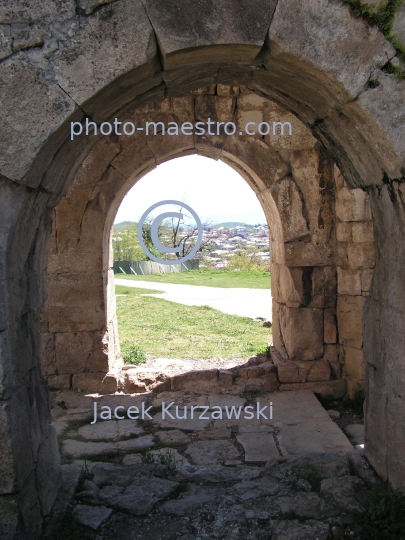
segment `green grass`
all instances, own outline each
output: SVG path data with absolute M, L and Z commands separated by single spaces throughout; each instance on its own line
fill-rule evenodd
M 216 357 L 245 357 L 253 354 L 266 352 L 268 342 L 271 338 L 271 329 L 263 327 L 261 323 L 255 322 L 248 318 L 225 314 L 207 306 L 187 306 L 152 297 L 131 294 L 117 298 L 117 311 L 120 339 L 135 342 L 147 354 L 153 357 L 163 357 L 183 359 L 204 359 Z
M 370 492 L 371 504 L 364 515 L 360 518 L 359 522 L 362 527 L 362 538 L 370 540 L 388 540 L 392 539 L 401 540 L 405 540 L 405 495 L 402 493 L 389 487 L 388 485 L 380 483 L 373 487 Z
M 141 346 L 133 340 L 121 340 L 121 351 L 123 359 L 125 364 L 132 365 L 140 365 L 146 362 L 147 358 L 145 352 Z
M 132 296 L 136 295 L 149 294 L 161 294 L 164 292 L 163 291 L 152 289 L 147 289 L 135 287 L 128 287 L 119 285 L 115 285 L 115 294 L 118 295 Z
M 377 26 L 384 35 L 387 40 L 389 40 L 395 49 L 398 57 L 402 62 L 405 62 L 405 47 L 396 37 L 391 34 L 393 24 L 396 13 L 402 4 L 404 0 L 388 0 L 380 5 L 373 6 L 368 3 L 361 0 L 342 0 L 350 9 L 353 15 L 363 19 L 373 26 Z M 390 61 L 380 69 L 386 72 L 394 75 L 399 79 L 405 79 L 405 71 L 400 67 L 394 66 Z
M 201 286 L 207 286 L 225 288 L 246 288 L 269 289 L 271 285 L 270 274 L 267 272 L 245 272 L 217 270 L 192 270 L 188 271 L 164 274 L 157 274 L 142 276 L 138 276 L 126 274 L 116 274 L 116 278 L 136 281 L 139 280 L 160 283 L 185 284 Z

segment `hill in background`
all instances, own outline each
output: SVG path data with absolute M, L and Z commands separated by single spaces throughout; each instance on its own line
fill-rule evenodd
M 214 226 L 216 227 L 252 227 L 253 225 L 248 224 L 241 222 L 226 222 L 222 223 L 219 223 Z

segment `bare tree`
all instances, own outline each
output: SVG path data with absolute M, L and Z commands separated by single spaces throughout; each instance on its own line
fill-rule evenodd
M 178 206 L 178 211 L 184 217 L 180 218 L 170 218 L 165 228 L 169 231 L 169 237 L 167 240 L 173 248 L 180 248 L 175 254 L 178 259 L 182 258 L 188 255 L 194 247 L 195 247 L 198 235 L 198 226 L 195 222 L 193 217 L 186 211 L 184 211 L 184 207 Z M 198 249 L 197 253 L 202 252 L 211 242 L 210 238 L 203 240 Z M 203 229 L 208 227 L 211 225 L 209 221 L 207 221 L 202 224 Z M 161 235 L 165 236 L 164 233 Z

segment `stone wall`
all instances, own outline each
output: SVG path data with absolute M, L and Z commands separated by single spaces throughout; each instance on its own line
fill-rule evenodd
M 337 316 L 340 351 L 340 357 L 345 368 L 348 394 L 353 398 L 359 393 L 365 393 L 365 364 L 363 348 L 363 309 L 365 297 L 369 296 L 375 261 L 375 252 L 374 235 L 369 196 L 362 189 L 349 189 L 341 174 L 336 169 L 335 173 L 337 190 L 336 195 L 336 207 L 337 267 L 338 287 Z
M 188 95 L 157 99 L 124 115 L 119 121 L 132 121 L 141 127 L 146 121 L 163 122 L 208 121 L 236 122 L 238 130 L 235 136 L 168 137 L 161 135 L 147 137 L 143 135 L 101 138 L 79 169 L 70 191 L 55 209 L 48 269 L 49 294 L 41 316 L 43 329 L 43 372 L 51 388 L 97 391 L 114 390 L 114 375 L 120 384 L 120 355 L 117 331 L 110 251 L 110 228 L 116 209 L 128 189 L 149 169 L 164 160 L 193 152 L 224 160 L 242 174 L 261 200 L 269 224 L 274 306 L 274 344 L 284 362 L 276 361 L 283 389 L 295 388 L 294 383 L 320 383 L 320 391 L 330 386 L 332 394 L 341 397 L 345 392 L 344 375 L 340 367 L 337 342 L 336 313 L 337 300 L 335 191 L 334 162 L 305 126 L 283 108 L 243 87 L 218 84 L 196 90 Z M 247 122 L 278 122 L 290 122 L 293 135 L 270 135 L 239 136 Z
M 143 136 L 100 139 L 78 171 L 69 193 L 55 209 L 48 269 L 49 295 L 41 316 L 43 329 L 43 372 L 51 388 L 97 391 L 115 390 L 121 383 L 122 377 L 110 251 L 110 229 L 116 209 L 128 189 L 147 171 L 163 160 L 194 152 L 223 160 L 243 175 L 262 202 L 270 228 L 270 251 L 272 262 L 272 281 L 274 336 L 275 351 L 273 356 L 282 390 L 308 386 L 341 398 L 347 390 L 351 397 L 365 390 L 365 363 L 363 355 L 362 296 L 368 295 L 374 263 L 374 240 L 368 196 L 362 189 L 350 189 L 328 153 L 319 145 L 305 126 L 283 108 L 243 87 L 220 84 L 200 88 L 188 95 L 157 99 L 127 114 L 120 120 L 142 125 L 147 121 L 175 122 L 196 121 L 234 121 L 240 130 L 249 122 L 291 122 L 293 136 L 232 136 L 166 138 L 160 135 L 147 138 Z
M 321 394 L 329 387 L 330 394 L 340 398 L 346 393 L 352 398 L 365 393 L 365 363 L 363 349 L 363 311 L 364 297 L 369 295 L 375 260 L 374 235 L 369 197 L 362 189 L 350 189 L 336 166 L 333 171 L 329 170 L 329 191 L 323 174 L 321 181 L 324 187 L 321 194 L 329 199 L 325 207 L 327 211 L 322 218 L 322 226 L 329 222 L 330 240 L 328 247 L 332 250 L 327 265 L 320 267 L 314 266 L 320 261 L 315 257 L 307 257 L 307 267 L 283 267 L 274 262 L 272 268 L 274 344 L 278 352 L 272 351 L 272 357 L 278 368 L 278 376 L 281 384 L 280 389 L 292 389 L 309 387 L 309 383 L 319 382 L 318 388 Z M 318 387 L 312 384 L 311 389 Z
M 11 0 L 0 6 L 1 103 L 5 116 L 0 136 L 0 281 L 0 359 L 1 395 L 0 444 L 4 455 L 0 468 L 0 510 L 3 538 L 37 538 L 54 492 L 47 487 L 57 485 L 58 465 L 42 473 L 38 450 L 50 438 L 49 411 L 45 386 L 40 374 L 39 312 L 46 293 L 46 267 L 51 212 L 68 190 L 96 141 L 69 140 L 70 121 L 84 121 L 85 115 L 99 123 L 122 113 L 134 101 L 138 107 L 157 96 L 171 97 L 214 84 L 246 87 L 289 111 L 301 120 L 328 151 L 344 175 L 350 189 L 361 189 L 369 193 L 376 244 L 376 258 L 371 293 L 364 299 L 364 341 L 367 366 L 366 453 L 375 469 L 395 487 L 405 486 L 404 438 L 405 330 L 405 248 L 403 240 L 405 217 L 404 173 L 405 169 L 405 83 L 386 71 L 386 66 L 400 63 L 395 50 L 378 29 L 352 16 L 348 7 L 336 0 L 278 0 L 209 1 L 121 0 L 113 2 L 64 0 L 23 2 Z M 243 156 L 245 170 L 259 168 L 263 147 L 259 140 Z M 154 165 L 153 147 L 139 149 L 145 169 Z M 399 36 L 403 11 L 395 17 L 394 32 Z M 263 206 L 275 207 L 269 193 L 263 193 Z M 94 206 L 104 201 L 94 192 Z M 57 453 L 49 444 L 49 457 Z M 232 166 L 241 167 L 236 156 Z M 109 141 L 112 152 L 116 143 Z M 53 460 L 41 458 L 44 464 Z

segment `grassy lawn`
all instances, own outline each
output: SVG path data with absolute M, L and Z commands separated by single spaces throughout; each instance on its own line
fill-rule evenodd
M 207 306 L 186 306 L 158 298 L 142 296 L 155 291 L 145 289 L 129 288 L 117 286 L 116 293 L 126 295 L 117 297 L 117 313 L 121 345 L 124 346 L 130 342 L 136 342 L 149 356 L 185 359 L 203 359 L 217 357 L 245 357 L 260 352 L 264 352 L 271 337 L 271 329 L 263 327 L 260 323 L 244 317 L 228 315 Z M 127 288 L 127 293 L 123 292 Z
M 135 287 L 128 287 L 119 285 L 115 285 L 115 294 L 118 295 L 124 295 L 129 297 L 129 296 L 145 294 L 162 294 L 164 291 L 152 289 L 139 288 Z
M 191 270 L 176 273 L 145 275 L 147 276 L 140 276 L 125 274 L 116 274 L 116 278 L 123 279 L 148 281 L 161 283 L 184 284 L 225 288 L 245 288 L 270 289 L 270 273 L 229 271 L 219 270 Z

